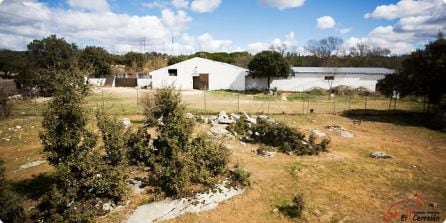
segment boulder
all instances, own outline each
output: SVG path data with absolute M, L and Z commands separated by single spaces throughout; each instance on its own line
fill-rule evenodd
M 373 158 L 382 159 L 390 159 L 394 158 L 392 156 L 387 154 L 384 152 L 374 152 L 370 154 L 369 153 L 369 157 Z
M 196 117 L 191 113 L 186 113 L 186 118 L 189 119 L 193 119 Z
M 124 118 L 122 121 L 123 126 L 127 129 L 128 128 L 132 125 L 131 121 L 127 118 Z
M 355 135 L 351 132 L 343 129 L 336 132 L 338 133 L 338 134 L 343 137 L 348 138 L 353 138 L 354 136 Z
M 325 137 L 326 135 L 327 134 L 319 130 L 315 129 L 314 129 L 310 131 L 312 132 L 311 133 L 319 137 Z
M 223 125 L 219 124 L 214 126 L 209 129 L 209 133 L 210 133 L 214 136 L 218 138 L 231 138 L 234 136 L 226 129 L 228 125 Z
M 286 96 L 282 96 L 281 99 L 283 101 L 288 101 L 288 100 Z

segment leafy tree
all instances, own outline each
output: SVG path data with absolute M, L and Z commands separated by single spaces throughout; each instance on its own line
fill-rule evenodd
M 320 58 L 326 58 L 330 57 L 333 53 L 334 52 L 340 48 L 343 42 L 342 38 L 336 37 L 329 37 L 319 40 L 312 40 L 308 41 L 305 47 L 305 48 L 315 56 L 319 57 Z
M 3 166 L 4 161 L 0 159 L 0 221 L 6 222 L 19 223 L 24 222 L 26 218 L 24 209 L 21 204 L 21 201 L 18 195 L 12 190 L 10 185 L 5 178 L 4 174 L 5 170 Z
M 436 104 L 440 103 L 440 99 L 446 92 L 444 85 L 446 82 L 446 41 L 440 33 L 437 40 L 426 45 L 425 50 L 418 50 L 412 53 L 407 57 L 406 57 L 402 63 L 402 68 L 397 76 L 393 75 L 389 75 L 383 80 L 379 82 L 379 87 L 383 92 L 388 94 L 396 87 L 401 90 L 403 90 L 402 94 L 409 94 L 424 95 L 428 97 L 429 103 Z
M 0 51 L 0 69 L 3 73 L 2 78 L 6 78 L 7 79 L 12 78 L 12 76 L 18 74 L 26 64 L 25 57 L 25 53 L 23 52 L 14 52 L 16 51 L 2 50 L 4 51 Z
M 54 222 L 93 222 L 94 216 L 105 213 L 101 206 L 105 202 L 110 201 L 115 203 L 121 201 L 126 192 L 126 183 L 127 175 L 124 165 L 121 165 L 122 159 L 120 151 L 114 149 L 120 147 L 120 140 L 116 140 L 118 129 L 113 121 L 106 121 L 100 122 L 100 128 L 103 134 L 106 156 L 95 149 L 97 142 L 97 136 L 90 130 L 86 128 L 87 120 L 85 112 L 82 106 L 87 88 L 83 80 L 83 76 L 78 74 L 70 74 L 65 70 L 54 71 L 53 75 L 60 84 L 55 86 L 54 95 L 43 114 L 42 126 L 44 130 L 39 134 L 49 163 L 55 167 L 55 181 L 50 191 L 44 196 L 38 207 L 40 211 L 35 217 L 37 221 Z M 115 146 L 110 144 L 118 142 Z
M 125 147 L 126 141 L 123 130 L 123 125 L 118 121 L 114 118 L 112 118 L 103 113 L 98 112 L 97 115 L 98 122 L 98 126 L 101 132 L 104 144 L 104 148 L 106 153 L 105 159 L 107 160 L 109 164 L 113 166 L 117 166 L 126 164 L 127 160 L 127 151 Z
M 124 55 L 125 61 L 124 60 L 125 64 L 126 65 L 135 71 L 142 70 L 144 67 L 146 61 L 145 58 L 144 54 L 135 52 L 130 52 Z
M 39 68 L 46 69 L 54 69 L 58 70 L 63 69 L 71 69 L 77 66 L 77 53 L 78 49 L 76 45 L 67 43 L 63 38 L 59 38 L 55 35 L 51 35 L 41 40 L 34 40 L 27 45 L 28 51 L 30 61 L 34 62 Z
M 80 69 L 89 72 L 94 77 L 104 77 L 111 74 L 111 64 L 110 66 L 111 59 L 109 53 L 105 49 L 101 47 L 88 46 L 83 50 L 81 52 L 79 58 L 79 65 Z
M 254 77 L 266 77 L 267 81 L 268 89 L 270 88 L 270 81 L 271 77 L 284 77 L 284 78 L 289 76 L 291 72 L 290 65 L 280 53 L 272 51 L 264 51 L 255 55 L 248 65 L 250 71 L 250 75 Z

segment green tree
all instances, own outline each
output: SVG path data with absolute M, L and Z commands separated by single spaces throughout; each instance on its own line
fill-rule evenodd
M 250 75 L 256 78 L 259 77 L 267 77 L 267 84 L 269 90 L 270 88 L 270 81 L 271 77 L 280 77 L 287 78 L 291 73 L 291 69 L 289 64 L 281 54 L 277 52 L 271 51 L 264 51 L 255 55 L 248 65 L 250 71 Z
M 92 75 L 90 76 L 97 77 L 104 77 L 111 74 L 111 58 L 109 54 L 105 49 L 101 47 L 88 46 L 83 50 L 81 52 L 79 58 L 79 65 L 80 69 L 86 71 Z
M 389 94 L 395 87 L 403 91 L 402 94 L 413 94 L 427 96 L 429 100 L 429 103 L 435 104 L 439 104 L 442 96 L 446 93 L 446 89 L 444 86 L 446 82 L 446 41 L 440 33 L 437 40 L 426 45 L 426 49 L 413 52 L 402 61 L 402 68 L 398 75 L 390 75 L 379 82 L 379 89 L 385 93 Z
M 41 40 L 34 40 L 27 45 L 28 53 L 30 61 L 34 62 L 39 68 L 46 69 L 54 69 L 58 70 L 63 69 L 71 69 L 77 66 L 77 53 L 78 49 L 76 45 L 67 43 L 64 38 L 59 38 L 55 35 L 51 35 Z
M 135 52 L 130 52 L 124 55 L 125 61 L 125 65 L 126 65 L 135 71 L 142 70 L 144 67 L 146 60 L 144 54 Z
M 126 193 L 126 181 L 127 177 L 125 166 L 121 165 L 122 158 L 114 150 L 119 144 L 111 146 L 113 142 L 123 140 L 116 140 L 119 129 L 115 127 L 114 122 L 101 122 L 100 129 L 104 134 L 104 140 L 106 155 L 95 149 L 97 142 L 97 135 L 87 128 L 87 118 L 84 108 L 82 107 L 87 90 L 82 75 L 69 73 L 65 70 L 57 71 L 52 70 L 54 76 L 59 83 L 54 90 L 54 95 L 43 114 L 42 126 L 43 130 L 40 135 L 44 151 L 50 164 L 55 167 L 55 181 L 51 189 L 44 197 L 38 207 L 39 211 L 36 217 L 38 221 L 51 222 L 93 222 L 95 216 L 103 213 L 102 204 L 109 201 L 115 203 L 120 202 Z

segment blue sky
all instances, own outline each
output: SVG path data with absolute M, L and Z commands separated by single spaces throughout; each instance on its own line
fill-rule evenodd
M 335 36 L 344 38 L 343 53 L 348 53 L 348 49 L 358 43 L 364 43 L 372 47 L 381 47 L 390 49 L 395 55 L 409 52 L 433 39 L 439 31 L 444 31 L 446 27 L 446 0 L 267 0 L 100 0 L 0 0 L 0 48 L 23 49 L 29 40 L 42 38 L 50 34 L 56 34 L 83 47 L 92 44 L 102 46 L 113 52 L 122 53 L 129 51 L 156 51 L 177 54 L 191 53 L 201 50 L 214 52 L 221 51 L 229 52 L 245 50 L 254 53 L 267 49 L 283 48 L 305 54 L 304 46 L 308 40 L 319 39 L 329 36 Z M 145 48 L 140 40 L 145 37 Z M 174 45 L 170 42 L 174 35 Z

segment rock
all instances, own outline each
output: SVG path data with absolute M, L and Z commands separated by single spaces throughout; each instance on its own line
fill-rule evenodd
M 209 129 L 209 133 L 210 133 L 214 136 L 218 138 L 223 138 L 228 137 L 226 138 L 231 138 L 234 136 L 226 129 L 227 127 L 227 125 L 221 125 L 219 124 L 214 126 Z
M 257 117 L 263 120 L 266 120 L 271 118 L 265 115 L 260 115 Z
M 19 168 L 20 169 L 25 169 L 33 167 L 38 166 L 46 162 L 45 160 L 39 160 L 35 161 L 21 165 Z
M 389 155 L 384 152 L 374 152 L 370 154 L 369 153 L 369 157 L 373 158 L 382 159 L 392 159 L 393 157 Z
M 246 147 L 246 143 L 242 142 L 239 143 L 244 146 L 245 147 Z
M 225 111 L 221 111 L 219 114 L 218 119 L 218 123 L 221 124 L 231 124 L 236 122 L 228 116 Z
M 136 194 L 141 194 L 144 190 L 142 187 L 141 189 L 142 183 L 143 182 L 135 179 L 130 179 L 128 181 L 129 187 L 130 187 L 132 192 Z
M 273 212 L 274 213 L 278 213 L 280 211 L 278 210 L 280 209 L 277 208 L 273 209 L 272 213 Z
M 18 125 L 14 128 L 19 129 L 23 128 L 19 125 Z
M 106 203 L 105 202 L 102 206 L 102 209 L 105 211 L 109 211 L 113 210 L 113 206 L 111 201 L 110 201 Z
M 131 121 L 127 118 L 124 118 L 122 121 L 122 123 L 125 129 L 126 128 L 127 129 L 128 128 L 132 125 Z
M 286 96 L 282 96 L 281 99 L 283 101 L 287 101 L 287 97 Z
M 354 134 L 346 130 L 340 130 L 336 132 L 338 133 L 338 134 L 343 137 L 348 138 L 353 138 L 354 136 Z
M 247 121 L 248 122 L 252 124 L 257 124 L 257 120 L 254 118 L 250 118 L 252 117 L 246 119 Z
M 127 223 L 152 222 L 157 222 L 171 219 L 186 213 L 195 213 L 210 210 L 216 208 L 219 203 L 241 194 L 245 191 L 243 189 L 230 187 L 225 184 L 220 184 L 204 193 L 197 194 L 193 197 L 178 199 L 167 198 L 167 199 L 139 206 L 130 216 L 125 222 Z
M 325 137 L 326 135 L 327 134 L 319 130 L 315 129 L 314 129 L 310 131 L 312 132 L 311 133 L 319 137 Z
M 193 119 L 196 117 L 191 113 L 186 113 L 186 118 L 189 119 Z
M 342 127 L 336 124 L 331 124 L 327 126 L 326 125 L 326 129 L 332 130 L 336 130 L 343 129 Z
M 240 115 L 234 113 L 233 112 L 230 116 L 231 119 L 236 121 L 240 119 Z

